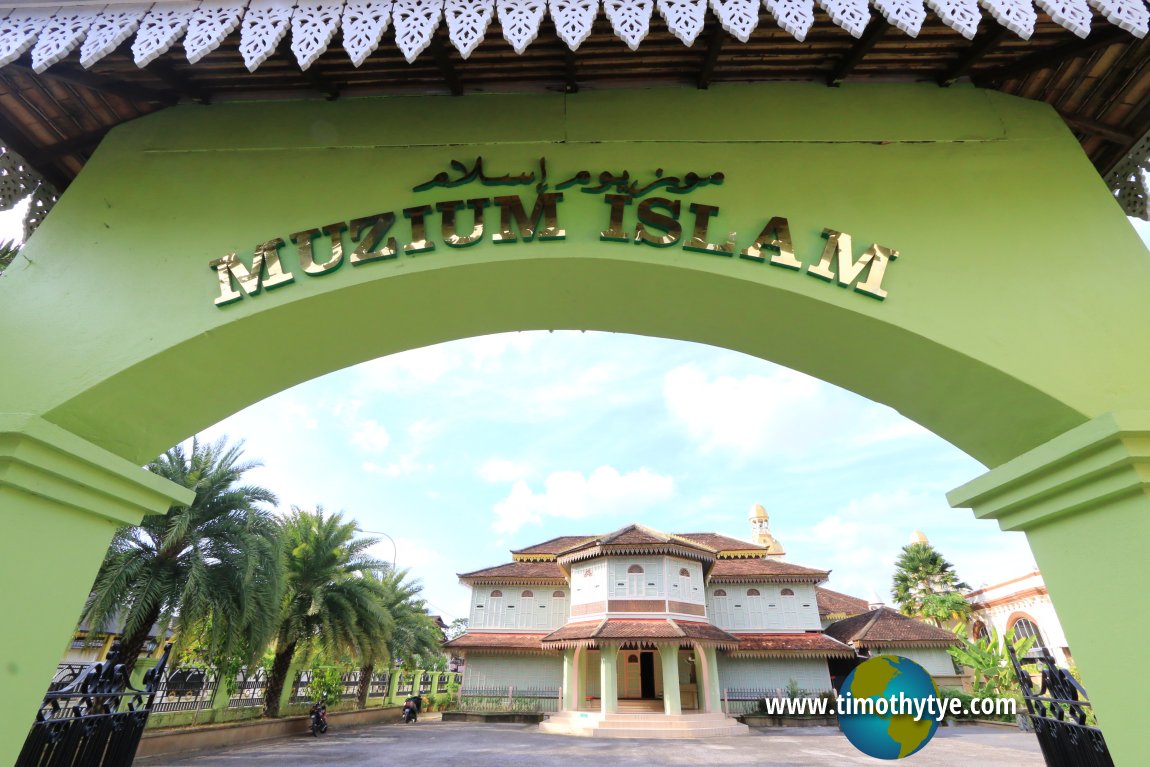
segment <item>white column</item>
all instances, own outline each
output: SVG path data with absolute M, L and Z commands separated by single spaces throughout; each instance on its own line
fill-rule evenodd
M 662 666 L 663 696 L 665 715 L 678 715 L 682 713 L 680 693 L 679 664 L 679 645 L 660 645 L 659 650 Z
M 619 647 L 612 645 L 600 645 L 600 679 L 601 713 L 605 715 L 618 712 L 617 683 L 617 664 Z

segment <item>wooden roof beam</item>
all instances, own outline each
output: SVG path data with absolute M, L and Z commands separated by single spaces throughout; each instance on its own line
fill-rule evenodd
M 1006 36 L 1007 29 L 995 23 L 993 30 L 974 41 L 963 55 L 956 61 L 952 67 L 939 78 L 938 83 L 941 87 L 948 87 L 962 77 L 968 74 L 973 67 L 989 53 L 996 48 Z
M 878 19 L 872 22 L 846 55 L 841 59 L 827 79 L 827 86 L 832 87 L 838 87 L 861 62 L 864 58 L 884 36 L 891 26 L 883 19 Z
M 708 89 L 711 82 L 726 35 L 720 24 L 715 19 L 708 39 L 706 52 L 703 64 L 697 77 L 697 88 L 702 89 Z
M 1124 42 L 1134 42 L 1138 40 L 1120 28 L 1110 28 L 1100 34 L 1092 36 L 1084 40 L 1075 40 L 1031 54 L 1014 63 L 987 72 L 974 77 L 976 84 L 983 85 L 1017 79 L 1038 70 L 1055 66 L 1068 59 L 1084 56 L 1098 49 Z
M 37 73 L 29 67 L 18 64 L 10 64 L 5 68 L 33 78 L 71 84 L 117 96 L 132 101 L 140 101 L 148 103 L 170 105 L 178 102 L 178 95 L 171 92 L 152 89 L 106 77 L 62 63 L 54 66 L 43 73 Z
M 1135 138 L 1133 135 L 1116 127 L 1061 111 L 1059 113 L 1070 128 L 1076 131 L 1098 137 L 1119 145 L 1124 146 L 1132 144 Z
M 57 165 L 54 159 L 49 157 L 34 144 L 19 127 L 10 121 L 4 113 L 0 111 L 0 143 L 19 155 L 43 178 L 55 188 L 57 192 L 63 192 L 70 183 L 71 175 Z
M 144 70 L 156 77 L 169 88 L 174 91 L 196 103 L 206 105 L 211 103 L 211 94 L 196 85 L 186 76 L 176 71 L 169 61 L 155 60 Z
M 453 96 L 461 96 L 464 92 L 464 85 L 439 35 L 432 37 L 430 46 L 433 59 L 450 91 Z
M 577 93 L 579 90 L 576 74 L 576 62 L 575 53 L 565 46 L 564 58 L 565 80 L 564 89 L 566 93 Z

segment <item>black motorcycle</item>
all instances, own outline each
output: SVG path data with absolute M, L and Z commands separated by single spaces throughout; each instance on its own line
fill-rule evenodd
M 326 692 L 322 698 L 313 705 L 310 712 L 310 722 L 311 732 L 314 737 L 326 732 L 328 728 L 326 704 L 325 705 Z
M 403 706 L 401 718 L 404 723 L 411 723 L 417 721 L 419 711 L 422 700 L 418 697 L 411 697 L 406 699 Z

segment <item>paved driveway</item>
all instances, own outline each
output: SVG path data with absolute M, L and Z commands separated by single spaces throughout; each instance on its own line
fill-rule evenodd
M 136 760 L 139 767 L 220 767 L 297 765 L 303 767 L 338 765 L 345 767 L 564 767 L 643 767 L 650 765 L 681 765 L 685 767 L 715 767 L 720 764 L 834 767 L 857 765 L 877 767 L 885 762 L 865 756 L 853 748 L 836 729 L 753 730 L 751 736 L 693 741 L 606 740 L 539 734 L 533 726 L 444 723 L 427 719 L 412 725 L 385 724 L 330 731 L 316 740 L 309 735 L 179 758 L 159 756 Z M 942 729 L 922 751 L 898 763 L 916 767 L 1044 767 L 1034 735 L 997 727 L 964 726 Z

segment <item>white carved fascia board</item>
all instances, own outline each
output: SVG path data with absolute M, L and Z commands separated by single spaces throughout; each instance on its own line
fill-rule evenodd
M 1128 153 L 1104 178 L 1127 215 L 1145 220 L 1150 220 L 1150 158 L 1150 131 L 1134 145 Z
M 137 66 L 144 67 L 182 40 L 189 62 L 196 63 L 238 30 L 240 55 L 251 72 L 266 61 L 290 29 L 292 49 L 301 69 L 307 69 L 327 50 L 338 33 L 348 58 L 358 67 L 375 51 L 389 26 L 395 29 L 396 45 L 410 62 L 428 46 L 438 25 L 446 19 L 450 41 L 465 59 L 484 41 L 493 19 L 497 19 L 505 39 L 520 54 L 537 38 L 544 14 L 550 13 L 558 35 L 571 50 L 577 50 L 590 33 L 601 8 L 616 35 L 635 51 L 648 35 L 656 10 L 671 33 L 686 45 L 692 45 L 700 35 L 709 6 L 728 35 L 746 43 L 758 27 L 760 6 L 771 14 L 780 28 L 802 42 L 814 24 L 816 0 L 153 0 L 0 0 L 0 67 L 31 51 L 32 66 L 42 72 L 79 50 L 81 63 L 88 68 L 133 36 L 132 49 Z M 1024 40 L 1033 33 L 1038 7 L 1057 23 L 1081 38 L 1089 35 L 1094 11 L 1137 38 L 1150 32 L 1150 13 L 1144 0 L 817 0 L 833 22 L 859 38 L 871 19 L 871 5 L 892 26 L 913 37 L 920 32 L 928 7 L 947 25 L 970 39 L 976 35 L 983 9 L 1000 24 Z
M 4 145 L 0 143 L 0 211 L 8 211 L 30 196 L 32 198 L 24 217 L 23 224 L 24 240 L 32 234 L 57 200 L 57 193 L 23 158 Z

